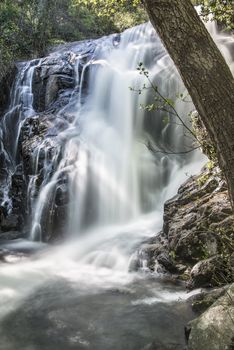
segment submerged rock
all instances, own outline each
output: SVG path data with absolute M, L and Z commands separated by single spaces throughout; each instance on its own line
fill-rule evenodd
M 153 343 L 147 345 L 142 349 L 140 350 L 181 350 L 181 345 L 179 344 L 170 344 L 164 345 L 161 343 L 157 342 L 153 342 Z
M 0 249 L 0 263 L 16 263 L 24 259 L 28 256 L 26 253 L 21 252 L 13 251 L 6 249 Z
M 23 237 L 25 234 L 19 231 L 10 231 L 2 233 L 0 235 L 0 242 L 2 241 L 6 241 L 15 240 Z
M 195 296 L 192 296 L 189 300 L 192 304 L 192 308 L 194 312 L 201 313 L 205 311 L 217 300 L 222 296 L 223 296 L 229 287 L 227 286 L 223 286 L 225 287 L 221 287 L 212 289 L 207 289 L 198 294 L 195 294 Z

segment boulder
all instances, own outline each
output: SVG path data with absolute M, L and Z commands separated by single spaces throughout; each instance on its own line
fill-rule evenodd
M 188 344 L 188 350 L 232 350 L 234 347 L 234 285 L 233 283 L 227 291 L 226 291 L 225 295 L 220 298 L 205 312 L 199 317 L 189 323 L 187 328 Z
M 207 166 L 202 171 L 201 175 L 190 177 L 179 189 L 177 195 L 165 203 L 164 212 L 164 220 L 163 231 L 156 235 L 154 239 L 143 244 L 140 250 L 144 257 L 148 261 L 147 264 L 151 271 L 158 271 L 158 267 L 161 266 L 165 272 L 176 274 L 179 279 L 188 280 L 188 288 L 209 287 L 228 284 L 234 280 L 234 265 L 232 256 L 234 244 L 234 218 L 228 197 L 227 188 L 224 180 L 220 171 L 217 167 L 211 168 Z
M 205 311 L 218 299 L 222 296 L 224 295 L 228 288 L 228 286 L 224 286 L 224 287 L 215 288 L 202 290 L 202 292 L 198 294 L 196 294 L 189 298 L 189 302 L 191 302 L 192 307 L 193 311 L 200 314 Z
M 158 235 L 148 240 L 141 245 L 131 261 L 129 269 L 132 271 L 133 270 L 145 269 L 146 268 L 151 271 L 156 271 L 159 273 L 165 273 L 170 270 L 175 272 L 176 268 L 169 254 L 168 241 L 166 237 L 162 231 Z
M 221 285 L 219 283 L 225 284 L 229 282 L 233 278 L 230 275 L 229 267 L 226 261 L 221 256 L 217 255 L 208 259 L 203 260 L 199 262 L 192 268 L 190 276 L 189 284 L 190 288 L 208 287 Z
M 172 273 L 174 273 L 178 272 L 177 268 L 174 263 L 172 259 L 169 255 L 168 253 L 164 252 L 157 256 L 157 260 L 159 264 L 163 266 L 166 270 Z

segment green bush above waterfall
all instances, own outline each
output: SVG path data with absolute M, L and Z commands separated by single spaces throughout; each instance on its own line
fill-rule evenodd
M 80 40 L 91 38 L 96 38 L 114 32 L 118 32 L 143 22 L 147 20 L 147 15 L 140 0 L 121 0 L 119 1 L 109 0 L 20 0 L 16 1 L 8 0 L 0 1 L 0 79 L 4 76 L 12 61 L 26 59 L 43 55 L 48 47 L 57 43 Z M 209 13 L 213 14 L 215 19 L 221 22 L 228 28 L 233 28 L 233 13 L 234 15 L 233 1 L 226 1 L 194 0 L 193 3 L 202 6 L 203 14 L 206 18 Z
M 208 20 L 213 15 L 213 19 L 220 23 L 225 29 L 232 30 L 234 29 L 234 4 L 233 0 L 193 0 L 194 5 L 200 5 L 201 7 L 201 13 L 204 20 Z
M 95 38 L 115 32 L 119 32 L 127 28 L 143 22 L 147 19 L 146 15 L 142 8 L 137 9 L 129 5 L 117 5 L 119 12 L 113 4 L 113 11 L 99 13 L 100 7 L 93 6 L 92 1 L 60 0 L 22 0 L 16 1 L 8 0 L 0 1 L 0 30 L 1 34 L 0 41 L 0 79 L 3 77 L 11 61 L 27 59 L 44 55 L 48 47 L 57 43 L 81 40 L 91 38 Z

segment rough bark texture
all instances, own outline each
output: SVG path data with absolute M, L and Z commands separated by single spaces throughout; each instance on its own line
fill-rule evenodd
M 217 150 L 220 166 L 224 173 L 227 180 L 230 197 L 233 207 L 234 205 L 234 79 L 222 55 L 200 19 L 190 0 L 145 0 L 144 2 L 151 21 L 174 62 L 177 67 L 187 89 Z

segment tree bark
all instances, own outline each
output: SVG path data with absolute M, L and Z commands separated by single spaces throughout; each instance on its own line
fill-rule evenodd
M 190 0 L 143 0 L 151 21 L 175 64 L 199 114 L 216 148 L 220 167 L 224 173 L 227 181 L 229 193 L 232 205 L 234 208 L 234 79 L 222 55 L 200 19 Z

